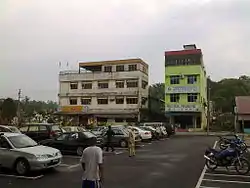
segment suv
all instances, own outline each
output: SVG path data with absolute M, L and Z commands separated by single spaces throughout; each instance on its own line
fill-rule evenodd
M 34 124 L 25 124 L 23 127 L 19 128 L 21 132 L 25 134 L 31 138 L 36 141 L 42 141 L 40 140 L 50 139 L 59 136 L 63 132 L 59 125 L 53 124 L 40 123 L 36 124 L 36 123 Z

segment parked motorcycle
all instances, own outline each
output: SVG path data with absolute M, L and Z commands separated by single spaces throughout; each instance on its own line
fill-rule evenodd
M 250 164 L 248 160 L 244 157 L 244 151 L 242 150 L 240 145 L 232 141 L 231 141 L 230 145 L 227 149 L 219 150 L 208 148 L 205 153 L 204 157 L 206 160 L 206 162 L 205 162 L 208 169 L 213 170 L 214 170 L 218 167 L 224 167 L 228 169 L 228 167 L 233 166 L 234 166 L 238 174 L 243 175 L 249 173 L 250 169 Z
M 231 139 L 219 136 L 220 140 L 219 138 L 218 144 L 220 148 L 220 149 L 224 150 L 228 148 L 230 146 L 231 142 L 235 142 L 240 148 L 242 151 L 246 151 L 247 150 L 247 146 L 243 139 L 241 139 L 238 135 L 234 135 L 235 138 L 233 138 Z

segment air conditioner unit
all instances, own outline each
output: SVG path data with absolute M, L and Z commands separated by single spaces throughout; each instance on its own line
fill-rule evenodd
M 115 98 L 111 98 L 110 101 L 115 101 Z
M 185 75 L 183 73 L 180 77 L 182 78 L 180 79 L 184 79 L 185 77 Z

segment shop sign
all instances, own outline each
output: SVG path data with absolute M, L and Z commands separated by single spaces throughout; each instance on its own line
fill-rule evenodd
M 63 112 L 87 112 L 88 110 L 88 106 L 84 106 L 78 105 L 80 106 L 63 106 L 59 107 L 58 111 Z
M 187 112 L 196 112 L 200 110 L 199 105 L 193 104 L 189 104 L 185 105 L 181 104 L 169 104 L 165 106 L 165 111 L 172 111 Z
M 199 87 L 197 86 L 166 86 L 166 91 L 164 92 L 169 93 L 198 93 L 199 91 Z

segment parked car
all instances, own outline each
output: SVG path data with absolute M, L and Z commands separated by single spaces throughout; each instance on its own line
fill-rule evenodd
M 152 139 L 159 139 L 159 135 L 154 127 L 150 126 L 140 126 L 140 128 L 150 131 L 152 136 Z
M 134 126 L 130 126 L 128 127 L 132 130 L 135 130 L 139 132 L 139 134 L 140 138 L 144 141 L 147 141 L 152 139 L 152 136 L 151 131 L 146 130 L 142 128 Z
M 81 156 L 83 151 L 86 147 L 90 146 L 90 140 L 92 137 L 96 137 L 94 134 L 88 131 L 83 131 L 85 132 L 80 131 L 82 132 L 67 132 L 63 133 L 59 136 L 55 138 L 51 139 L 44 140 L 40 142 L 40 144 L 56 148 L 60 150 L 61 152 L 66 153 L 73 153 L 78 155 Z M 97 137 L 97 146 L 103 148 L 103 140 L 101 137 Z
M 67 132 L 83 132 L 87 130 L 82 127 L 78 126 L 66 126 L 61 128 L 64 130 L 62 131 Z
M 62 157 L 61 153 L 59 150 L 49 147 L 38 145 L 34 140 L 27 136 L 23 134 L 17 133 L 0 133 L 0 166 L 6 168 L 13 169 L 16 173 L 20 175 L 26 175 L 29 171 L 46 169 L 50 168 L 54 168 L 60 165 Z
M 0 125 L 0 132 L 10 132 L 17 133 L 21 133 L 19 129 L 18 128 L 14 126 Z
M 128 131 L 125 126 L 121 125 L 114 125 L 116 126 L 111 126 L 111 127 L 115 134 L 112 141 L 114 146 L 116 146 L 123 147 L 123 148 L 127 147 L 128 143 L 128 140 L 129 136 Z M 104 145 L 106 145 L 107 140 L 107 136 L 105 136 L 106 133 L 108 128 L 102 130 L 102 135 L 104 139 Z
M 62 130 L 59 126 L 60 125 L 53 124 L 40 123 L 36 124 L 26 124 L 20 128 L 20 131 L 24 134 L 25 134 L 31 138 L 36 141 L 39 141 L 56 137 L 60 135 L 63 131 Z

